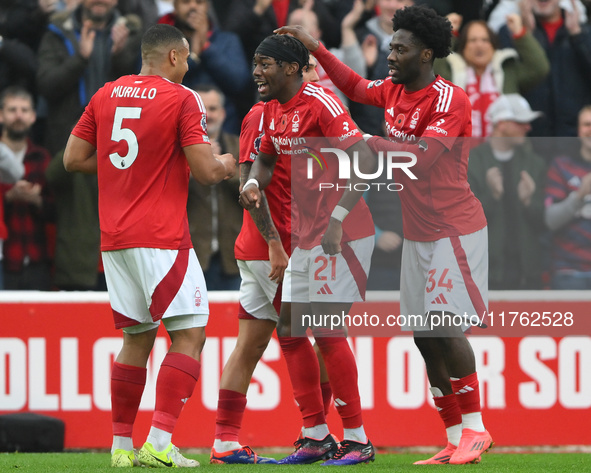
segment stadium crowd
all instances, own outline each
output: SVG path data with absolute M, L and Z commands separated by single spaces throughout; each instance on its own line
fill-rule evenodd
M 380 81 L 388 76 L 387 64 L 394 12 L 408 5 L 426 4 L 451 21 L 455 40 L 451 56 L 435 61 L 435 72 L 466 90 L 472 106 L 474 151 L 470 164 L 470 185 L 483 204 L 489 225 L 491 289 L 587 289 L 591 287 L 591 26 L 591 0 L 48 0 L 4 0 L 0 12 L 0 290 L 106 290 L 100 247 L 97 176 L 64 172 L 62 161 L 67 138 L 93 94 L 107 82 L 140 71 L 140 37 L 151 26 L 158 23 L 176 25 L 190 44 L 189 70 L 182 83 L 207 97 L 207 118 L 215 153 L 231 152 L 238 159 L 238 137 L 243 118 L 259 99 L 252 76 L 251 62 L 257 45 L 276 28 L 286 25 L 301 25 L 363 78 Z M 240 285 L 233 244 L 240 230 L 242 212 L 238 202 L 238 178 L 204 189 L 192 182 L 188 206 L 191 234 L 209 289 L 235 289 Z M 397 200 L 376 192 L 366 196 L 376 224 L 374 259 L 375 275 L 370 274 L 368 289 L 398 289 L 402 224 Z M 383 109 L 348 101 L 350 114 L 361 130 L 376 135 L 384 135 Z M 346 100 L 319 65 L 319 83 Z

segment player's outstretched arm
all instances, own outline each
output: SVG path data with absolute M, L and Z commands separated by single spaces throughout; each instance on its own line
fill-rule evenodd
M 90 142 L 71 134 L 69 138 L 64 152 L 63 159 L 64 166 L 67 171 L 72 172 L 76 171 L 91 174 L 97 174 L 97 161 L 96 148 Z
M 236 171 L 236 161 L 234 157 L 228 153 L 221 155 L 214 155 L 211 150 L 211 145 L 207 144 L 195 144 L 183 148 L 186 157 L 192 174 L 199 183 L 205 185 L 212 185 L 218 183 L 223 180 L 232 177 Z
M 407 152 L 415 155 L 414 163 L 407 168 L 403 168 L 407 173 L 412 172 L 421 173 L 428 172 L 438 159 L 447 149 L 439 140 L 427 137 L 419 139 L 418 143 L 409 144 L 405 143 L 397 143 L 378 136 L 374 136 L 367 139 L 367 144 L 375 153 L 392 151 L 395 152 Z M 408 162 L 408 157 L 401 155 L 400 159 L 390 158 L 394 162 L 404 163 Z
M 313 38 L 303 27 L 299 26 L 285 26 L 274 30 L 275 33 L 282 34 L 289 34 L 300 40 L 314 55 L 314 56 L 322 66 L 335 86 L 352 100 L 361 103 L 371 103 L 370 99 L 367 95 L 367 85 L 371 82 L 363 77 L 362 77 L 341 61 L 329 51 L 318 41 Z

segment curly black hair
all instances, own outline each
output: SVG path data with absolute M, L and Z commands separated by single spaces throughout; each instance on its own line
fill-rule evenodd
M 418 6 L 409 6 L 398 10 L 393 17 L 393 30 L 396 31 L 403 29 L 411 32 L 416 40 L 422 44 L 419 45 L 433 50 L 434 58 L 442 58 L 448 56 L 451 51 L 452 27 L 448 19 L 439 15 L 432 9 L 419 4 Z

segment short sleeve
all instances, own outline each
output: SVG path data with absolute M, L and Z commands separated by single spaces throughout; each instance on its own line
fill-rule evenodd
M 95 109 L 96 109 L 99 94 L 97 93 L 92 98 L 88 105 L 86 107 L 80 119 L 72 131 L 72 134 L 92 144 L 96 149 L 97 145 L 97 125 Z
M 316 112 L 319 125 L 324 136 L 330 139 L 335 139 L 333 146 L 346 149 L 364 138 L 355 123 L 339 99 L 331 92 L 322 88 L 318 88 L 314 93 L 315 102 L 311 104 L 311 108 Z
M 206 113 L 204 104 L 198 94 L 193 91 L 183 89 L 187 92 L 181 95 L 181 100 L 179 115 L 179 138 L 182 147 L 197 144 L 210 143 L 207 133 Z
M 254 161 L 260 150 L 263 136 L 263 120 L 264 116 L 263 111 L 263 107 L 255 105 L 247 115 L 242 123 L 240 135 L 240 150 L 239 163 L 254 162 Z
M 263 135 L 261 136 L 260 147 L 260 152 L 271 155 L 275 155 L 276 153 L 275 148 L 270 137 L 271 136 L 268 131 L 273 128 L 274 122 L 273 117 L 274 115 L 272 109 L 269 104 L 265 104 L 264 110 L 263 121 Z
M 453 146 L 456 138 L 461 137 L 471 137 L 471 106 L 468 98 L 464 91 L 458 87 L 452 86 L 439 80 L 433 87 L 438 92 L 438 96 L 432 102 L 431 112 L 428 124 L 422 136 L 436 139 L 449 149 Z

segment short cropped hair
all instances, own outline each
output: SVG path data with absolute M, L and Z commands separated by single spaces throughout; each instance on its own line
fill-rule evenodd
M 142 58 L 164 46 L 175 46 L 182 42 L 185 37 L 179 29 L 171 25 L 165 24 L 156 24 L 148 29 L 142 38 L 141 48 Z
M 33 107 L 35 106 L 34 97 L 28 90 L 21 86 L 9 86 L 3 90 L 0 94 L 0 109 L 3 109 L 7 98 L 12 98 L 17 97 L 25 99 L 29 101 Z
M 396 31 L 403 29 L 411 32 L 416 40 L 420 42 L 420 45 L 433 50 L 434 58 L 442 58 L 448 56 L 451 51 L 452 27 L 448 19 L 437 14 L 433 9 L 421 5 L 417 6 L 410 6 L 397 10 L 393 18 L 393 30 Z

